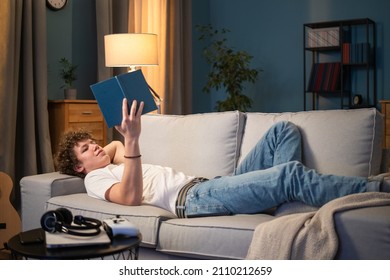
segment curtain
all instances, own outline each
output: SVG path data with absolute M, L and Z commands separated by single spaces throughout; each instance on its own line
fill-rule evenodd
M 192 2 L 189 0 L 131 0 L 111 1 L 97 0 L 96 19 L 97 17 L 98 55 L 98 80 L 110 77 L 110 75 L 117 74 L 104 66 L 104 46 L 103 39 L 105 34 L 122 33 L 154 33 L 158 35 L 159 53 L 159 66 L 142 67 L 146 79 L 153 89 L 161 96 L 163 100 L 161 109 L 163 114 L 186 114 L 191 113 L 192 99 L 192 91 L 191 32 L 191 10 Z M 126 71 L 123 69 L 119 70 L 115 68 L 115 71 Z
M 0 105 L 0 129 L 1 133 L 0 144 L 0 170 L 10 175 L 14 183 L 12 202 L 18 210 L 20 206 L 20 193 L 19 180 L 24 176 L 55 171 L 54 167 L 51 149 L 47 107 L 47 86 L 46 25 L 46 10 L 45 1 L 27 0 L 1 0 L 0 5 Z
M 97 75 L 98 81 L 104 80 L 118 74 L 123 73 L 127 70 L 123 68 L 111 68 L 105 67 L 104 48 L 104 35 L 116 33 L 127 33 L 128 13 L 129 0 L 96 0 L 96 14 L 97 36 L 97 52 L 98 56 L 97 59 L 98 71 Z
M 104 35 L 118 33 L 127 33 L 129 0 L 96 0 L 96 14 L 97 36 L 97 63 L 98 67 L 97 72 L 97 77 L 98 81 L 101 81 L 118 74 L 126 72 L 126 68 L 111 68 L 105 67 L 104 37 Z M 115 129 L 109 128 L 107 132 L 107 140 L 109 144 L 113 140 L 120 140 L 123 138 Z

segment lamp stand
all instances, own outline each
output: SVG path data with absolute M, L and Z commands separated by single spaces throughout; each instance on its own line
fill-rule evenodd
M 161 98 L 152 87 L 148 84 L 149 89 L 152 93 L 152 94 L 157 106 L 157 113 L 160 114 L 161 114 L 161 106 L 162 100 Z M 131 66 L 127 67 L 129 68 L 128 72 L 131 72 L 137 70 L 136 66 Z
M 148 84 L 149 90 L 151 91 L 154 98 L 156 102 L 157 108 L 158 108 L 157 111 L 158 114 L 161 114 L 161 104 L 162 100 L 160 96 L 156 93 L 152 87 Z

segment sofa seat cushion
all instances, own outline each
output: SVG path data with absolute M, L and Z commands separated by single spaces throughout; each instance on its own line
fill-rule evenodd
M 276 122 L 285 120 L 295 123 L 299 128 L 302 135 L 303 149 L 302 160 L 305 165 L 316 170 L 321 173 L 351 176 L 358 176 L 365 177 L 378 174 L 381 166 L 383 130 L 383 116 L 374 108 L 363 108 L 365 109 L 311 111 L 291 113 L 247 113 L 245 132 L 242 142 L 241 156 L 240 161 L 241 161 L 264 133 Z
M 277 207 L 273 214 L 276 217 L 278 217 L 291 214 L 299 213 L 303 213 L 316 211 L 320 208 L 306 204 L 299 201 L 294 201 L 292 202 L 288 202 L 284 203 Z
M 253 232 L 256 226 L 264 222 L 274 219 L 272 216 L 265 214 L 257 214 L 253 215 L 243 215 L 225 216 L 207 217 L 184 219 L 170 219 L 161 223 L 157 250 L 165 253 L 204 259 L 243 259 L 245 258 L 252 239 Z
M 126 206 L 108 202 L 89 197 L 86 193 L 80 193 L 78 194 L 74 194 L 54 197 L 48 200 L 46 204 L 47 210 L 54 210 L 61 207 L 65 207 L 71 211 L 73 215 L 80 215 L 101 220 L 114 217 L 116 214 L 127 219 L 138 227 L 142 235 L 142 241 L 141 246 L 150 247 L 156 247 L 159 224 L 163 221 L 167 219 L 175 218 L 176 216 L 165 210 L 157 207 L 147 205 L 135 206 Z

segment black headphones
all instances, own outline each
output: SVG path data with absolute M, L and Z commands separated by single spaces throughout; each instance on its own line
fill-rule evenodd
M 46 231 L 52 233 L 58 232 L 62 232 L 67 234 L 79 236 L 94 236 L 99 234 L 101 230 L 100 228 L 102 225 L 101 221 L 91 218 L 87 218 L 80 215 L 77 215 L 73 218 L 72 212 L 65 208 L 58 208 L 58 209 L 46 212 L 41 218 L 41 227 Z M 75 225 L 72 225 L 72 221 Z M 86 231 L 88 232 L 81 232 Z

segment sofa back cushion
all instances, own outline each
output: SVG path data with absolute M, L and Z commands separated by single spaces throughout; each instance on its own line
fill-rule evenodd
M 144 163 L 156 164 L 171 167 L 188 175 L 201 176 L 209 178 L 221 175 L 229 175 L 233 173 L 238 157 L 240 147 L 245 115 L 237 111 L 233 112 L 199 114 L 185 115 L 144 115 L 142 118 L 142 131 L 140 139 L 141 151 Z
M 276 122 L 284 120 L 290 121 L 296 124 L 299 128 L 301 132 L 303 140 L 303 163 L 310 168 L 314 168 L 321 173 L 367 177 L 372 174 L 378 174 L 380 171 L 381 157 L 381 143 L 383 136 L 383 117 L 375 108 L 366 108 L 364 109 L 342 110 L 311 111 L 292 113 L 247 113 L 246 124 L 242 144 L 240 162 L 263 134 Z

